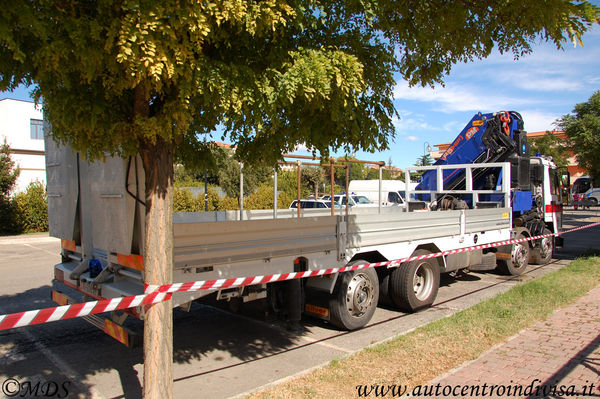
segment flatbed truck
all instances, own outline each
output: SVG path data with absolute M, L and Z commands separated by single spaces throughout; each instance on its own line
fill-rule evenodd
M 514 191 L 510 176 L 515 167 L 508 161 L 430 166 L 424 168 L 441 177 L 450 169 L 464 177 L 464 184 L 449 188 L 442 184 L 414 189 L 417 195 L 428 194 L 431 198 L 470 196 L 472 200 L 455 209 L 432 210 L 431 202 L 421 201 L 425 206 L 338 209 L 258 210 L 173 213 L 173 241 L 174 253 L 172 279 L 173 283 L 215 279 L 273 275 L 302 271 L 327 269 L 360 263 L 378 262 L 502 241 L 529 234 L 526 221 L 512 207 Z M 105 161 L 87 162 L 69 147 L 56 144 L 49 133 L 46 137 L 46 157 L 50 235 L 61 239 L 61 262 L 54 267 L 53 299 L 61 304 L 88 299 L 111 298 L 144 294 L 144 205 L 139 199 L 144 194 L 144 175 L 140 158 L 123 159 L 107 157 Z M 548 261 L 554 243 L 541 241 L 485 250 L 476 250 L 405 263 L 393 268 L 369 268 L 302 279 L 240 287 L 173 293 L 172 305 L 188 311 L 193 301 L 262 301 L 292 322 L 297 322 L 303 313 L 324 319 L 341 329 L 353 330 L 366 326 L 381 301 L 405 311 L 415 311 L 430 306 L 436 298 L 441 274 L 494 269 L 503 262 L 511 274 L 522 274 L 530 257 L 540 262 Z M 146 309 L 141 306 L 102 317 L 92 316 L 88 320 L 123 343 L 133 344 L 124 321 L 131 316 L 143 320 Z M 530 169 L 539 175 L 540 195 L 552 199 L 550 175 L 552 162 L 544 158 L 532 158 Z M 482 166 L 493 171 L 500 177 L 493 187 L 473 187 Z M 547 212 L 543 224 L 558 229 L 556 213 Z M 406 182 L 416 167 L 405 170 Z

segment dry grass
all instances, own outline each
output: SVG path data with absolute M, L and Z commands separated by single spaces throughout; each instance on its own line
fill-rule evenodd
M 423 384 L 465 362 L 476 358 L 491 347 L 504 341 L 521 330 L 547 317 L 555 310 L 567 305 L 600 283 L 600 258 L 577 259 L 563 269 L 518 286 L 506 292 L 447 318 L 436 321 L 413 332 L 364 350 L 347 358 L 332 362 L 327 366 L 300 377 L 254 394 L 249 398 L 357 398 L 357 385 L 379 385 L 406 384 L 411 388 L 418 384 Z

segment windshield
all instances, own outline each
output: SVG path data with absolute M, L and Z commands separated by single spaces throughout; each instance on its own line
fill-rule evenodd
M 371 204 L 371 201 L 364 196 L 360 196 L 354 195 L 356 196 L 352 196 L 353 200 L 358 204 Z
M 591 187 L 591 179 L 589 178 L 578 178 L 574 183 L 572 188 L 572 192 L 575 193 L 584 193 L 588 191 Z

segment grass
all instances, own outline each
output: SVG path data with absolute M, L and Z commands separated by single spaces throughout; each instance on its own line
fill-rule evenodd
M 578 258 L 566 267 L 537 279 L 514 287 L 506 292 L 446 318 L 435 321 L 412 332 L 381 344 L 366 349 L 349 357 L 333 361 L 327 366 L 300 377 L 251 395 L 250 398 L 357 398 L 356 386 L 360 384 L 407 384 L 411 390 L 416 384 L 423 384 L 465 362 L 477 358 L 485 351 L 539 321 L 546 319 L 552 312 L 573 302 L 600 283 L 600 257 Z

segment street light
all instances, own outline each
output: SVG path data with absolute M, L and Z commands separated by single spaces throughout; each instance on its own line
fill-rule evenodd
M 431 145 L 426 140 L 424 143 L 424 149 L 422 163 L 423 165 L 421 166 L 425 166 L 425 161 L 427 153 L 431 153 L 432 149 Z

